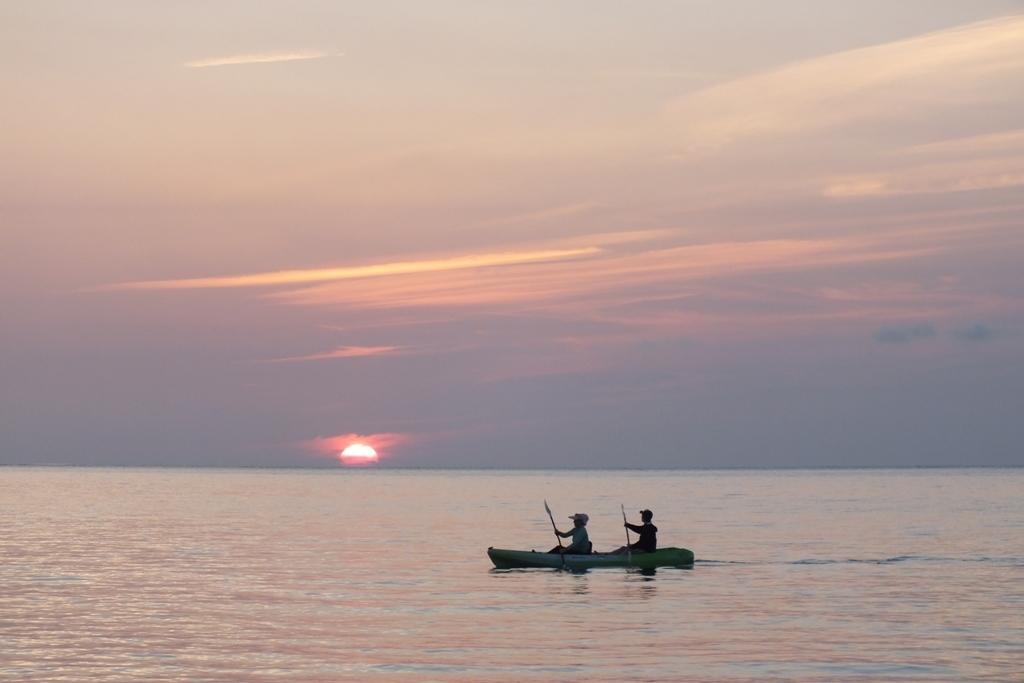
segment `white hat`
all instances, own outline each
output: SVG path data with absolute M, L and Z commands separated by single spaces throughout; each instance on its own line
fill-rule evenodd
M 589 516 L 585 513 L 576 513 L 568 517 L 574 521 L 578 519 L 582 522 L 584 526 L 589 522 Z

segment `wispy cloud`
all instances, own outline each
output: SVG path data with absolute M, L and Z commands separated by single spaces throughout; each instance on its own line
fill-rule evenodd
M 402 347 L 394 346 L 340 346 L 330 351 L 300 356 L 274 359 L 270 362 L 294 362 L 339 359 L 363 358 L 367 357 L 398 353 L 402 351 Z
M 1003 155 L 1018 155 L 1024 152 L 1024 128 L 1020 128 L 990 133 L 968 136 L 963 136 L 907 147 L 904 151 L 909 154 L 932 155 L 936 154 L 953 155 L 957 157 L 970 156 L 975 156 L 981 153 L 995 153 Z
M 280 271 L 233 276 L 135 282 L 107 286 L 108 290 L 178 290 L 241 287 L 271 287 L 270 297 L 283 303 L 301 306 L 325 306 L 364 311 L 437 310 L 474 307 L 489 311 L 546 310 L 577 317 L 614 309 L 643 315 L 645 306 L 673 306 L 696 283 L 750 274 L 793 271 L 835 266 L 849 266 L 910 258 L 955 244 L 957 233 L 944 237 L 941 230 L 931 228 L 928 243 L 922 246 L 920 230 L 891 231 L 883 237 L 835 237 L 828 239 L 788 239 L 672 244 L 669 237 L 679 238 L 680 232 L 657 230 L 589 236 L 592 245 L 544 249 L 522 245 L 504 252 L 475 254 L 326 269 Z M 353 358 L 405 352 L 395 346 L 343 346 L 321 353 L 278 360 L 282 362 Z
M 819 240 L 800 239 L 729 242 L 668 246 L 648 245 L 646 249 L 606 250 L 592 258 L 564 262 L 525 264 L 518 268 L 445 273 L 443 278 L 432 272 L 404 274 L 385 279 L 322 284 L 276 292 L 270 296 L 286 303 L 309 306 L 336 305 L 357 309 L 440 308 L 480 306 L 514 308 L 558 305 L 579 313 L 596 306 L 623 305 L 634 307 L 637 300 L 660 299 L 669 294 L 676 296 L 690 283 L 748 273 L 785 271 L 845 264 L 866 263 L 920 255 L 922 246 L 901 244 L 898 237 L 889 236 L 885 244 L 860 238 Z
M 277 286 L 329 281 L 348 280 L 421 273 L 430 273 L 509 265 L 562 260 L 594 255 L 600 252 L 600 248 L 591 246 L 574 248 L 471 254 L 445 258 L 395 262 L 345 267 L 278 271 L 232 276 L 132 282 L 112 285 L 101 288 L 107 290 L 173 290 Z
M 989 134 L 956 137 L 923 144 L 899 148 L 880 156 L 884 170 L 838 177 L 826 181 L 822 190 L 822 196 L 834 198 L 960 192 L 984 189 L 997 189 L 1024 185 L 1024 130 L 1017 129 Z
M 344 53 L 335 53 L 318 50 L 301 50 L 297 51 L 288 51 L 261 53 L 253 53 L 195 60 L 184 63 L 185 68 L 203 68 L 223 66 L 273 63 L 296 61 L 312 60 L 335 56 L 342 56 Z
M 942 262 L 943 256 L 979 240 L 979 235 L 998 236 L 1003 228 L 960 215 L 952 225 L 917 220 L 909 227 L 890 225 L 874 234 L 831 234 L 827 237 L 684 243 L 689 237 L 681 230 L 654 230 L 584 236 L 560 243 L 511 245 L 507 251 L 322 270 L 274 272 L 233 277 L 130 283 L 117 288 L 182 289 L 229 286 L 270 288 L 260 296 L 291 306 L 328 311 L 346 321 L 344 331 L 378 326 L 392 329 L 386 337 L 370 336 L 374 344 L 334 346 L 315 353 L 273 359 L 266 362 L 289 363 L 395 357 L 458 350 L 504 349 L 500 372 L 477 370 L 475 377 L 574 372 L 589 373 L 606 363 L 614 365 L 617 351 L 638 340 L 713 334 L 790 334 L 795 326 L 840 320 L 878 327 L 888 321 L 945 320 L 955 311 L 1001 311 L 1008 305 L 1000 300 L 987 301 L 984 293 L 965 291 L 937 275 L 924 284 L 917 281 L 900 263 Z M 908 324 L 882 328 L 876 338 L 881 343 L 911 342 L 928 335 Z M 856 274 L 870 264 L 867 281 Z M 559 342 L 569 334 L 572 344 Z
M 1024 157 L 1019 159 L 997 160 L 986 162 L 959 162 L 902 169 L 898 171 L 841 178 L 828 182 L 822 190 L 822 195 L 831 198 L 841 198 L 945 193 L 1007 188 L 1024 185 Z
M 950 102 L 977 101 L 980 93 L 993 102 L 1018 97 L 1009 83 L 1017 83 L 1024 64 L 1024 16 L 1012 16 L 976 23 L 889 43 L 841 52 L 787 65 L 771 71 L 713 86 L 674 101 L 667 110 L 685 150 L 715 150 L 746 138 L 763 135 L 800 134 L 871 120 L 926 120 L 938 111 L 964 116 L 960 106 L 951 107 Z

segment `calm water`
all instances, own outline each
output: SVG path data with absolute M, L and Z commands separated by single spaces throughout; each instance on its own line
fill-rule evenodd
M 701 472 L 448 472 L 53 469 L 0 468 L 0 681 L 763 681 L 911 681 L 1024 680 L 1024 470 Z M 600 550 L 622 544 L 620 501 L 631 511 L 653 508 L 661 544 L 691 547 L 699 559 L 693 570 L 664 569 L 651 576 L 620 569 L 573 574 L 544 570 L 495 572 L 484 553 L 487 546 L 548 548 L 554 543 L 541 501 L 546 497 L 563 520 L 574 511 L 589 512 L 591 538 Z

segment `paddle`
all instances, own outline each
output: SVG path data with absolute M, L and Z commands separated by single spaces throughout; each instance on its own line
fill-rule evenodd
M 626 546 L 627 554 L 627 560 L 631 563 L 631 554 L 630 543 L 629 528 L 625 526 L 625 530 L 627 542 Z M 624 504 L 620 504 L 620 505 L 624 522 L 624 525 L 628 523 L 624 509 Z
M 544 502 L 544 506 L 549 516 L 556 538 L 559 548 L 562 549 L 561 537 L 558 534 L 557 527 L 554 522 L 552 513 L 545 499 Z M 565 561 L 564 552 L 560 552 L 560 554 L 563 569 L 565 567 Z

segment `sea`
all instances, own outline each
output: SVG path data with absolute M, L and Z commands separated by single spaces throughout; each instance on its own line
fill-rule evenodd
M 766 471 L 479 471 L 0 467 L 0 681 L 176 682 L 735 681 L 1024 681 L 1024 469 L 796 470 Z M 649 573 L 619 568 L 573 573 L 556 570 L 495 570 L 486 556 L 487 546 L 546 550 L 556 544 L 543 501 L 547 500 L 563 530 L 574 512 L 589 513 L 589 534 L 599 551 L 625 544 L 621 504 L 634 523 L 643 507 L 654 511 L 660 545 L 691 548 L 698 561 L 690 568 L 665 568 Z

